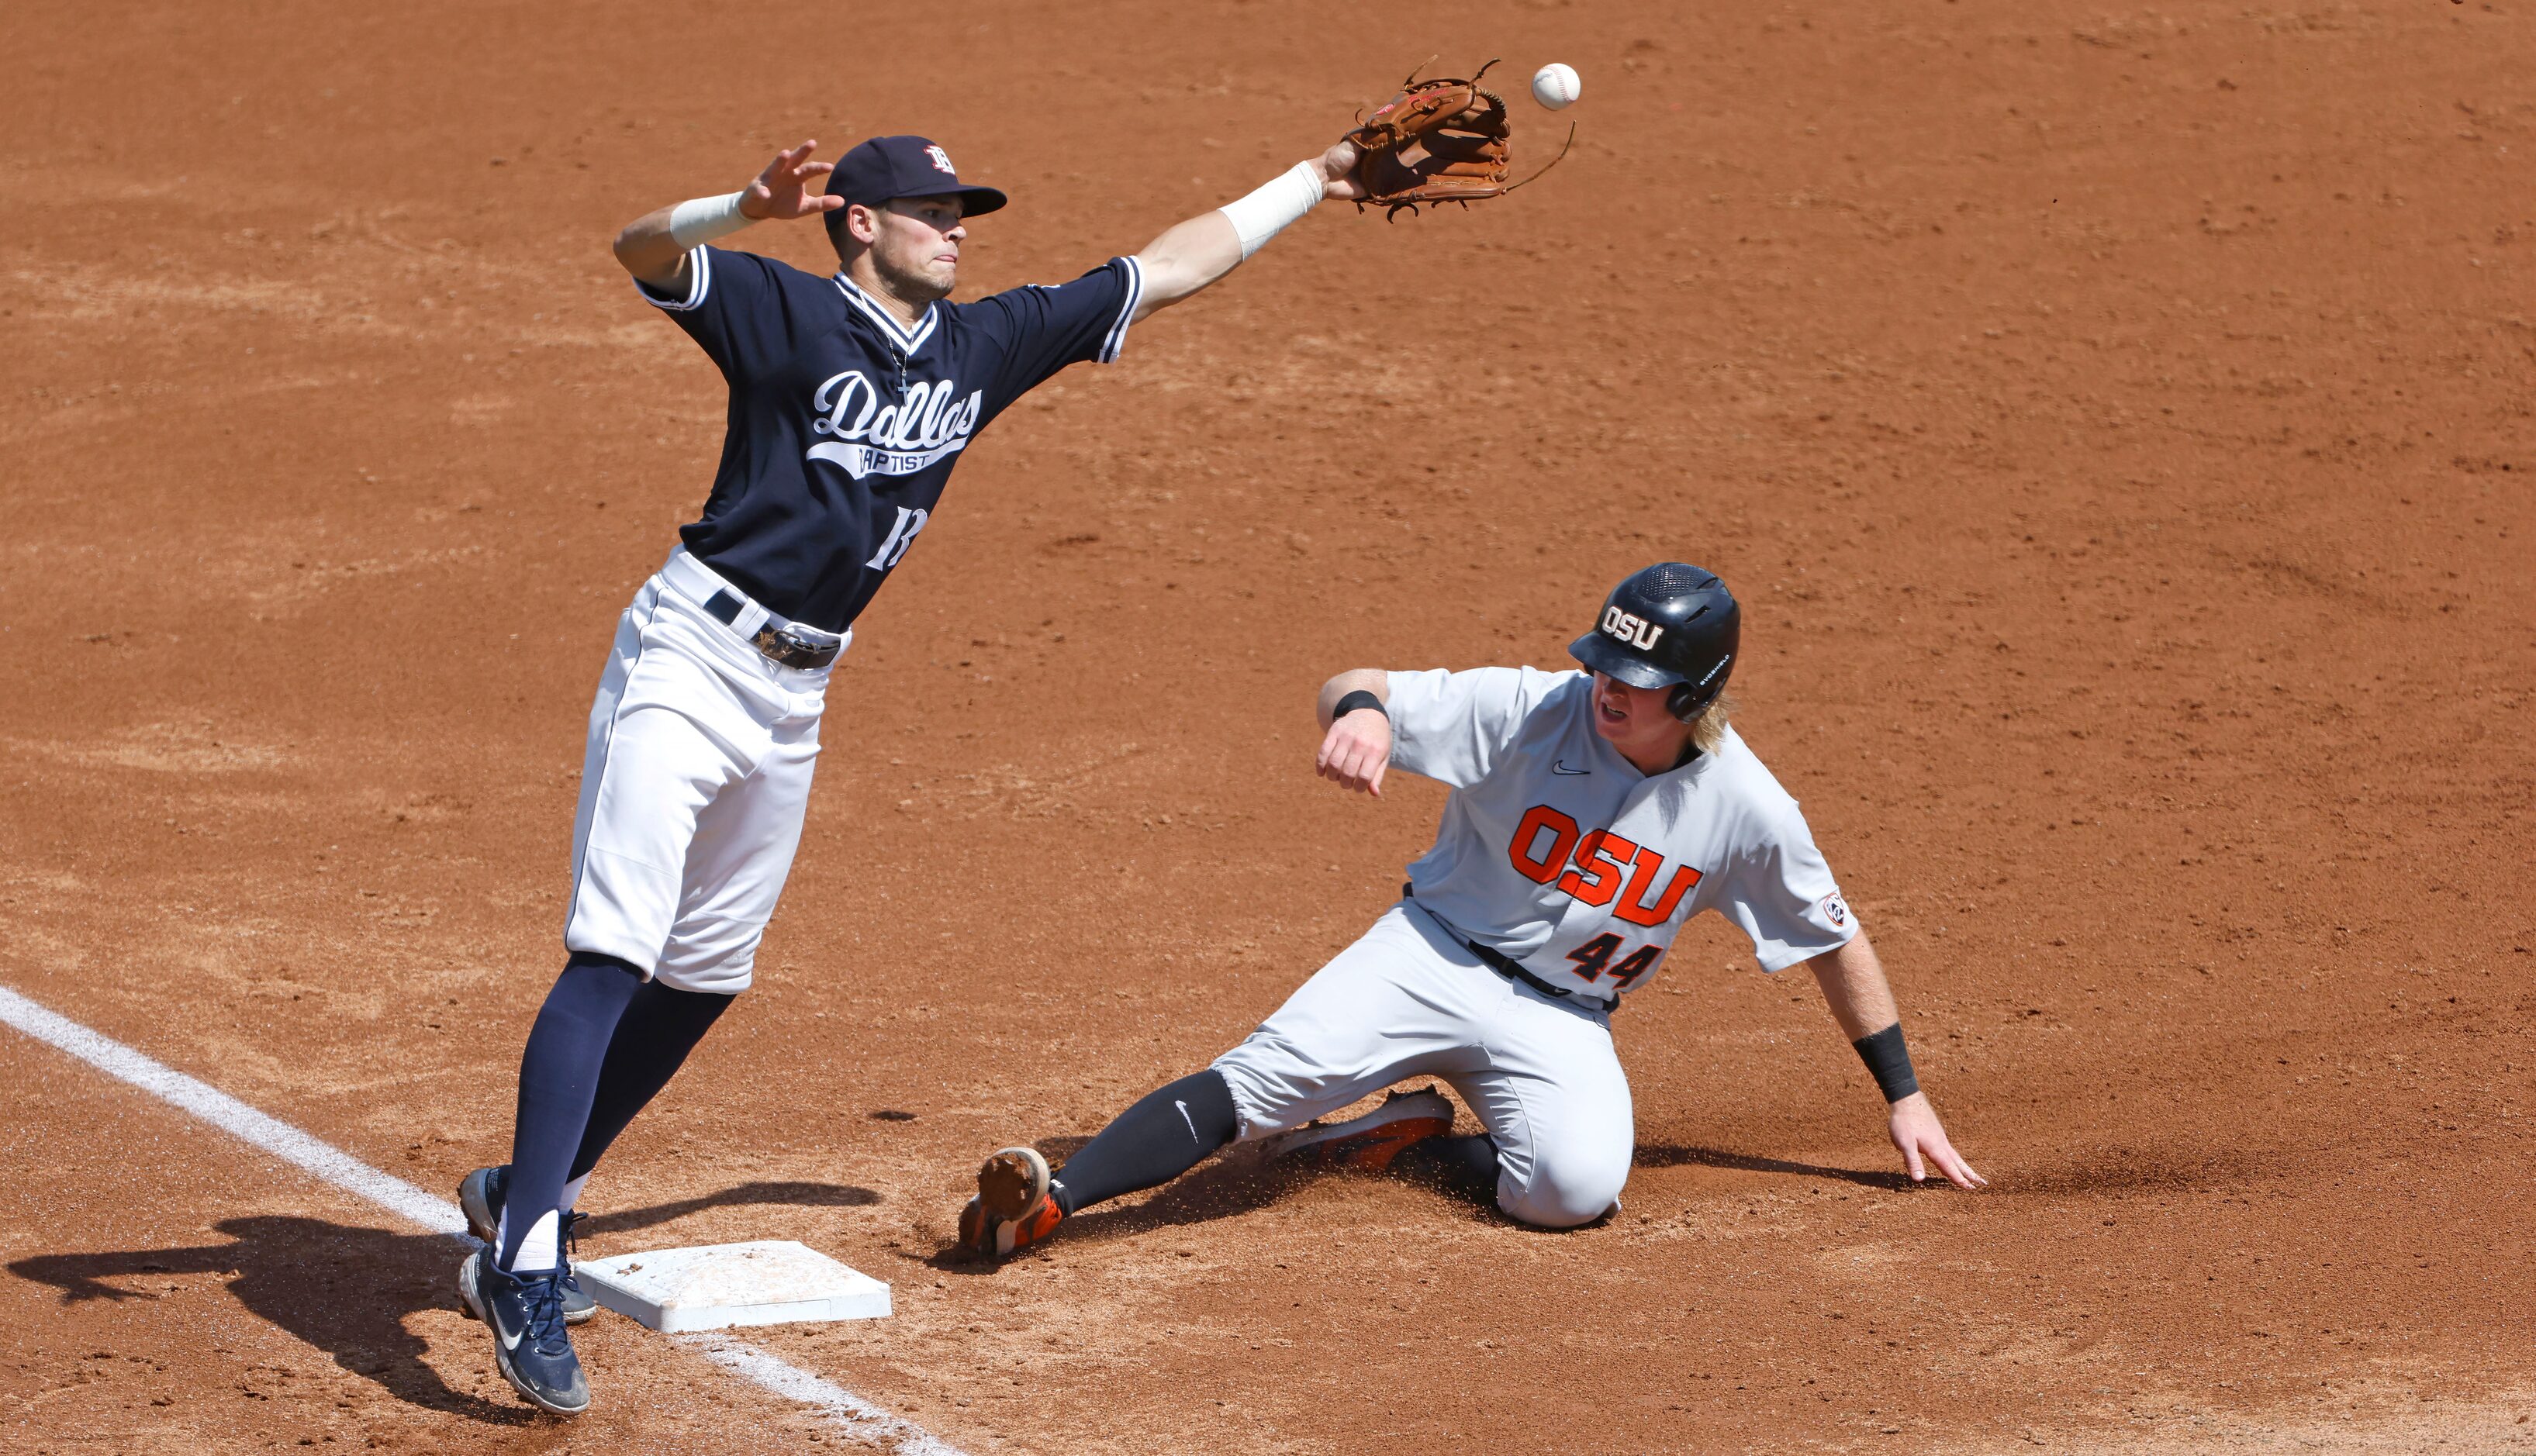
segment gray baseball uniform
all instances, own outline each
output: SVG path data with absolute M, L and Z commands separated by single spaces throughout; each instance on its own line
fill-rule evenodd
M 1486 1124 L 1499 1147 L 1499 1206 L 1518 1220 L 1559 1228 L 1590 1221 L 1608 1209 L 1625 1181 L 1635 1138 L 1629 1092 L 1611 1041 L 1609 1016 L 1620 995 L 1645 984 L 1685 920 L 1713 909 L 1744 931 L 1764 972 L 1783 970 L 1845 944 L 1859 928 L 1793 799 L 1730 728 L 1721 746 L 1662 775 L 1643 775 L 1594 730 L 1588 673 L 1487 668 L 1390 673 L 1393 766 L 1451 787 L 1434 845 L 1410 867 L 1410 895 L 1311 979 L 1244 1042 L 1214 1063 L 1232 1089 L 1244 1141 L 1301 1125 L 1405 1078 L 1433 1075 L 1449 1082 Z

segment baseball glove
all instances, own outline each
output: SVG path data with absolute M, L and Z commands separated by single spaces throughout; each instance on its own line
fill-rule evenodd
M 1447 202 L 1468 203 L 1497 197 L 1537 178 L 1549 165 L 1520 182 L 1510 182 L 1510 131 L 1504 98 L 1478 84 L 1496 60 L 1491 59 L 1468 79 L 1441 78 L 1419 81 L 1414 69 L 1400 93 L 1344 136 L 1362 154 L 1358 175 L 1367 192 L 1358 207 L 1380 206 L 1391 220 L 1404 208 L 1415 214 L 1420 206 Z M 1550 166 L 1565 157 L 1565 145 Z

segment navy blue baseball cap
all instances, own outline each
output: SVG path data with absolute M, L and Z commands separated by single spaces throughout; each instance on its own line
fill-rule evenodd
M 1006 194 L 994 188 L 961 183 L 944 149 L 920 136 L 895 135 L 869 138 L 842 155 L 831 173 L 826 193 L 844 198 L 848 203 L 878 207 L 898 198 L 957 195 L 962 198 L 964 216 L 974 217 L 998 210 L 1007 204 Z

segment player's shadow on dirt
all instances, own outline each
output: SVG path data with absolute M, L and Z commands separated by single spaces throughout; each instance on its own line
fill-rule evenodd
M 1106 1240 L 1231 1217 L 1268 1207 L 1303 1186 L 1314 1175 L 1275 1170 L 1250 1157 L 1237 1154 L 1195 1170 L 1141 1205 L 1089 1209 L 1065 1221 L 1068 1240 Z M 1739 1171 L 1819 1177 L 1886 1190 L 1909 1191 L 1918 1188 L 1903 1173 L 1841 1169 L 1691 1145 L 1639 1144 L 1634 1159 L 1635 1167 L 1706 1166 Z M 974 1261 L 948 1245 L 924 1262 L 947 1273 L 991 1274 L 997 1266 L 992 1261 Z M 1090 1140 L 1071 1137 L 1044 1140 L 1034 1145 L 1055 1166 Z M 1437 1197 L 1468 1205 L 1475 1215 L 1500 1217 L 1488 1202 L 1467 1200 L 1444 1188 L 1429 1188 Z M 1944 1186 L 1942 1179 L 1932 1178 L 1931 1185 Z
M 233 1273 L 227 1291 L 252 1312 L 331 1356 L 339 1367 L 373 1382 L 397 1400 L 491 1425 L 525 1425 L 537 1418 L 527 1406 L 489 1400 L 451 1387 L 423 1360 L 428 1343 L 407 1327 L 409 1316 L 424 1310 L 455 1308 L 454 1272 L 469 1248 L 462 1240 L 432 1234 L 403 1234 L 301 1217 L 257 1216 L 226 1219 L 214 1227 L 232 1242 L 186 1247 L 34 1256 L 12 1261 L 8 1270 L 26 1280 L 57 1287 L 66 1304 L 89 1299 L 158 1299 L 164 1276 Z M 490 1368 L 486 1351 L 465 1353 Z M 106 1284 L 109 1279 L 132 1279 L 132 1285 Z
M 1828 1167 L 1788 1160 L 1742 1154 L 1703 1146 L 1640 1143 L 1635 1150 L 1633 1165 L 1642 1168 L 1700 1166 L 1738 1171 L 1818 1177 L 1885 1190 L 1907 1191 L 1917 1187 L 1900 1171 L 1872 1171 Z
M 705 1210 L 732 1206 L 775 1205 L 797 1207 L 863 1207 L 881 1202 L 879 1193 L 860 1186 L 805 1181 L 756 1181 L 737 1185 L 715 1193 L 629 1210 L 592 1215 L 579 1229 L 583 1237 L 647 1230 Z
M 234 1274 L 226 1288 L 248 1310 L 329 1355 L 341 1368 L 371 1381 L 399 1401 L 492 1425 L 525 1425 L 538 1418 L 528 1407 L 453 1389 L 423 1359 L 429 1343 L 407 1327 L 412 1314 L 458 1308 L 454 1275 L 473 1242 L 440 1234 L 400 1233 L 298 1217 L 255 1216 L 229 1219 L 213 1226 L 231 1242 L 184 1247 L 26 1257 L 6 1266 L 18 1277 L 60 1289 L 65 1304 L 90 1299 L 159 1299 L 166 1276 Z M 738 1205 L 869 1206 L 880 1198 L 867 1188 L 817 1182 L 750 1182 L 708 1195 L 594 1217 L 584 1228 L 591 1232 L 625 1232 L 649 1228 L 706 1209 Z M 472 1347 L 457 1352 L 461 1360 L 490 1371 L 489 1352 Z

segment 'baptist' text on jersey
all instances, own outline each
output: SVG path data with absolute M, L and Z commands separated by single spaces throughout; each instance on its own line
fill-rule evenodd
M 726 445 L 701 518 L 680 530 L 690 552 L 773 610 L 820 629 L 842 632 L 853 622 L 929 520 L 960 453 L 982 428 L 1029 390 L 1073 362 L 1115 360 L 1142 293 L 1142 271 L 1134 258 L 1116 258 L 1062 286 L 1024 286 L 962 305 L 938 300 L 909 327 L 840 273 L 824 279 L 756 255 L 699 246 L 688 254 L 688 287 L 675 298 L 642 287 L 645 298 L 667 311 L 719 366 L 729 387 Z

